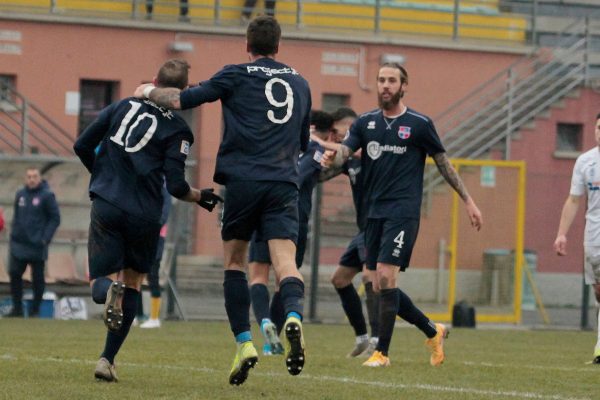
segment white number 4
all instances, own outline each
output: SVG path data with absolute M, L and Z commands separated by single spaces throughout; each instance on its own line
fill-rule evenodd
M 400 232 L 396 237 L 394 240 L 394 241 L 397 245 L 398 248 L 402 248 L 404 243 L 404 231 L 400 231 Z

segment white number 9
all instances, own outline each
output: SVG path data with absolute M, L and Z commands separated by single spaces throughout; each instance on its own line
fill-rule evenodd
M 285 81 L 279 78 L 272 78 L 266 83 L 265 90 L 265 94 L 270 104 L 274 106 L 279 108 L 287 106 L 286 115 L 281 119 L 276 118 L 275 114 L 273 110 L 268 110 L 267 115 L 268 119 L 272 122 L 278 124 L 283 124 L 287 122 L 291 117 L 294 103 L 293 92 L 291 86 Z M 286 92 L 285 100 L 281 102 L 276 100 L 273 96 L 272 87 L 276 83 L 282 84 L 285 88 Z

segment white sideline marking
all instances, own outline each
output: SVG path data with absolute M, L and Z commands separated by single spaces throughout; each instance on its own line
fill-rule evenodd
M 522 369 L 528 369 L 549 371 L 550 370 L 568 372 L 587 372 L 595 374 L 598 374 L 599 367 L 578 368 L 568 367 L 545 366 L 537 365 L 529 365 L 507 364 L 500 364 L 485 362 L 477 362 L 463 361 L 462 363 L 463 365 L 480 367 L 499 368 Z
M 552 400 L 592 400 L 588 398 L 565 397 L 560 395 L 549 395 L 532 392 L 504 391 L 486 390 L 464 387 L 445 386 L 426 384 L 411 384 L 391 383 L 376 381 L 369 381 L 359 380 L 355 378 L 347 377 L 324 376 L 324 375 L 315 376 L 308 374 L 302 374 L 297 377 L 304 380 L 339 382 L 339 383 L 350 384 L 374 386 L 379 388 L 404 389 L 415 389 L 433 392 L 456 393 L 474 394 L 476 395 L 494 397 L 505 397 L 527 399 Z M 223 372 L 212 368 L 183 366 L 159 364 L 144 364 L 123 362 L 118 365 L 139 368 L 154 368 L 168 370 L 180 370 L 209 373 L 219 373 Z M 95 365 L 97 361 L 77 359 L 63 359 L 51 357 L 42 358 L 36 357 L 25 357 L 21 359 L 33 362 L 50 362 Z M 289 376 L 286 374 L 271 372 L 267 373 L 255 372 L 253 370 L 252 375 L 278 377 Z M 471 365 L 497 367 L 507 367 L 501 364 L 496 365 L 488 363 L 462 362 L 466 365 Z M 0 361 L 16 361 L 20 358 L 10 354 L 4 354 L 0 356 Z

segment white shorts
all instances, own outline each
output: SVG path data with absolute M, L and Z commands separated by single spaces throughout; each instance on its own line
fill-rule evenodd
M 584 269 L 584 279 L 585 283 L 589 285 L 596 284 L 600 284 L 600 246 L 585 246 Z

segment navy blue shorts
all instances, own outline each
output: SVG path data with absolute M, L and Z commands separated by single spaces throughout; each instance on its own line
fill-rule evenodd
M 365 237 L 364 230 L 355 235 L 340 258 L 339 263 L 340 266 L 354 268 L 362 271 L 364 265 L 366 260 L 365 247 Z
M 255 233 L 252 237 L 249 248 L 249 262 L 254 262 L 271 264 L 270 252 L 267 241 L 258 241 Z M 305 224 L 301 224 L 298 234 L 296 254 L 295 258 L 297 267 L 299 269 L 302 265 L 306 249 L 307 233 L 308 228 Z
M 369 218 L 367 222 L 365 233 L 366 261 L 368 270 L 376 270 L 377 262 L 398 266 L 402 272 L 409 266 L 412 253 L 419 229 L 419 219 L 409 218 L 404 218 L 396 220 L 388 219 L 377 219 Z
M 127 268 L 145 274 L 149 272 L 156 258 L 159 235 L 161 227 L 158 222 L 154 223 L 131 215 L 97 196 L 92 203 L 88 243 L 88 256 L 90 280 L 115 273 Z
M 264 241 L 256 241 L 256 232 L 252 237 L 249 247 L 249 262 L 256 262 L 260 263 L 271 264 L 270 251 L 269 252 L 268 242 Z
M 296 263 L 298 269 L 302 266 L 304 258 L 306 251 L 307 240 L 308 230 L 308 223 L 300 223 L 298 234 L 297 242 L 296 255 Z
M 296 243 L 298 235 L 298 189 L 296 185 L 286 182 L 260 181 L 238 181 L 227 183 L 223 214 L 222 239 L 226 241 L 235 239 L 249 242 L 254 231 L 257 231 L 257 241 L 267 241 L 271 239 L 289 239 Z

